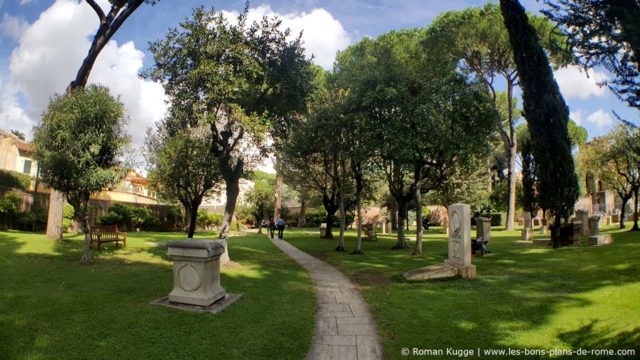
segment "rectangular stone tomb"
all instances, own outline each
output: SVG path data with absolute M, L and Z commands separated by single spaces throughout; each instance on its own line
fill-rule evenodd
M 185 240 L 168 241 L 168 254 L 174 262 L 173 272 L 174 286 L 168 297 L 169 302 L 201 306 L 208 306 L 225 297 L 226 293 L 220 284 L 220 258 L 224 253 L 225 249 L 224 242 L 217 240 L 200 240 L 189 239 Z

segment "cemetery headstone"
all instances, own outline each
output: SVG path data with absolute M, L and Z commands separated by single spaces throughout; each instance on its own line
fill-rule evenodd
M 589 235 L 589 218 L 588 211 L 586 210 L 576 210 L 575 212 L 576 218 L 576 222 L 573 223 L 575 223 L 580 222 L 581 226 L 581 232 L 580 230 L 581 235 Z

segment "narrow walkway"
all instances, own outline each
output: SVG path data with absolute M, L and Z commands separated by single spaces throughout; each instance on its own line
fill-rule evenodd
M 326 359 L 331 360 L 339 359 L 360 360 L 383 359 L 382 347 L 379 340 L 375 323 L 369 312 L 367 304 L 353 284 L 340 272 L 330 265 L 300 250 L 283 240 L 271 240 L 275 245 L 309 272 L 315 287 L 317 299 L 317 317 L 312 346 L 306 358 L 310 360 Z

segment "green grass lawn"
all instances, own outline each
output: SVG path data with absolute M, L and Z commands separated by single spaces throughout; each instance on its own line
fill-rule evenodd
M 333 264 L 358 284 L 378 323 L 387 359 L 401 358 L 401 348 L 442 349 L 517 349 L 636 349 L 640 358 L 640 233 L 616 232 L 613 228 L 615 244 L 601 247 L 578 246 L 556 249 L 519 243 L 519 231 L 500 231 L 493 229 L 493 239 L 489 246 L 492 252 L 483 258 L 474 258 L 473 263 L 477 266 L 478 280 L 457 279 L 442 281 L 415 283 L 402 282 L 398 275 L 405 271 L 441 262 L 447 257 L 447 240 L 441 228 L 430 229 L 424 241 L 424 257 L 411 257 L 412 250 L 389 251 L 395 242 L 394 235 L 378 235 L 378 242 L 363 242 L 364 255 L 358 256 L 335 252 L 336 241 L 319 239 L 317 229 L 302 231 L 287 231 L 285 238 L 299 248 Z M 347 249 L 354 249 L 354 234 L 351 230 L 347 239 Z
M 172 268 L 163 245 L 167 240 L 184 238 L 184 234 L 130 233 L 127 249 L 116 249 L 110 243 L 101 251 L 94 251 L 95 264 L 81 265 L 81 237 L 76 235 L 62 242 L 47 241 L 44 235 L 18 232 L 0 232 L 0 359 L 285 359 L 302 359 L 309 349 L 314 326 L 315 298 L 309 275 L 262 236 L 243 236 L 230 239 L 230 256 L 240 266 L 223 269 L 221 282 L 227 292 L 244 294 L 238 302 L 217 315 L 188 312 L 153 305 L 149 303 L 166 295 L 172 290 Z

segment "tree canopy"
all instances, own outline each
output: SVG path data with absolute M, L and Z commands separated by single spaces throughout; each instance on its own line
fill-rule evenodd
M 83 262 L 90 262 L 91 258 L 88 213 L 87 209 L 89 198 L 92 193 L 104 190 L 116 184 L 124 175 L 127 169 L 122 163 L 123 147 L 129 140 L 124 131 L 125 115 L 123 104 L 111 95 L 106 87 L 91 85 L 87 89 L 79 88 L 64 95 L 57 95 L 52 98 L 48 107 L 43 116 L 41 124 L 35 127 L 34 145 L 35 157 L 39 164 L 42 180 L 52 188 L 63 193 L 75 210 L 75 217 L 82 225 L 85 236 Z

